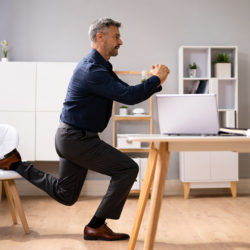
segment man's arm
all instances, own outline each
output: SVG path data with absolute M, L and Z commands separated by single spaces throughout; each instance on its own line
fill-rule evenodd
M 151 71 L 152 77 L 151 77 L 142 83 L 132 86 L 129 85 L 120 80 L 116 75 L 111 75 L 110 71 L 102 70 L 98 70 L 93 72 L 89 75 L 87 80 L 88 90 L 93 93 L 104 97 L 110 99 L 126 104 L 131 105 L 142 102 L 148 98 L 155 93 L 160 91 L 162 88 L 161 86 L 167 77 L 168 71 L 167 67 L 163 65 L 154 65 Z

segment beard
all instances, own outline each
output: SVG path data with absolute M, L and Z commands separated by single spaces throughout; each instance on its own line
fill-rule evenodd
M 111 49 L 109 54 L 111 55 L 109 56 L 117 56 L 118 54 L 118 52 L 119 46 L 114 47 L 113 49 Z

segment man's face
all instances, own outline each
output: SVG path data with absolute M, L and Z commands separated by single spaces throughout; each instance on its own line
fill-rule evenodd
M 123 44 L 121 39 L 120 38 L 120 34 L 119 29 L 115 26 L 110 26 L 108 29 L 103 32 L 104 36 L 103 37 L 103 49 L 105 52 L 109 57 L 113 56 L 117 56 L 118 55 L 118 51 L 119 47 Z

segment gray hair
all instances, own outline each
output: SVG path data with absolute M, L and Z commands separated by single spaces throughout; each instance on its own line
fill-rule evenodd
M 120 29 L 121 23 L 113 20 L 109 18 L 101 18 L 97 20 L 96 20 L 90 25 L 88 35 L 89 33 L 90 40 L 94 42 L 96 41 L 96 34 L 99 32 L 103 32 L 103 31 L 111 26 L 115 26 Z

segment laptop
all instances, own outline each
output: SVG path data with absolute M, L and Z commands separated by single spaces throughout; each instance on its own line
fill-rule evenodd
M 219 131 L 219 121 L 216 94 L 160 94 L 156 95 L 158 108 L 158 114 L 160 130 L 160 134 L 177 135 L 218 135 Z

